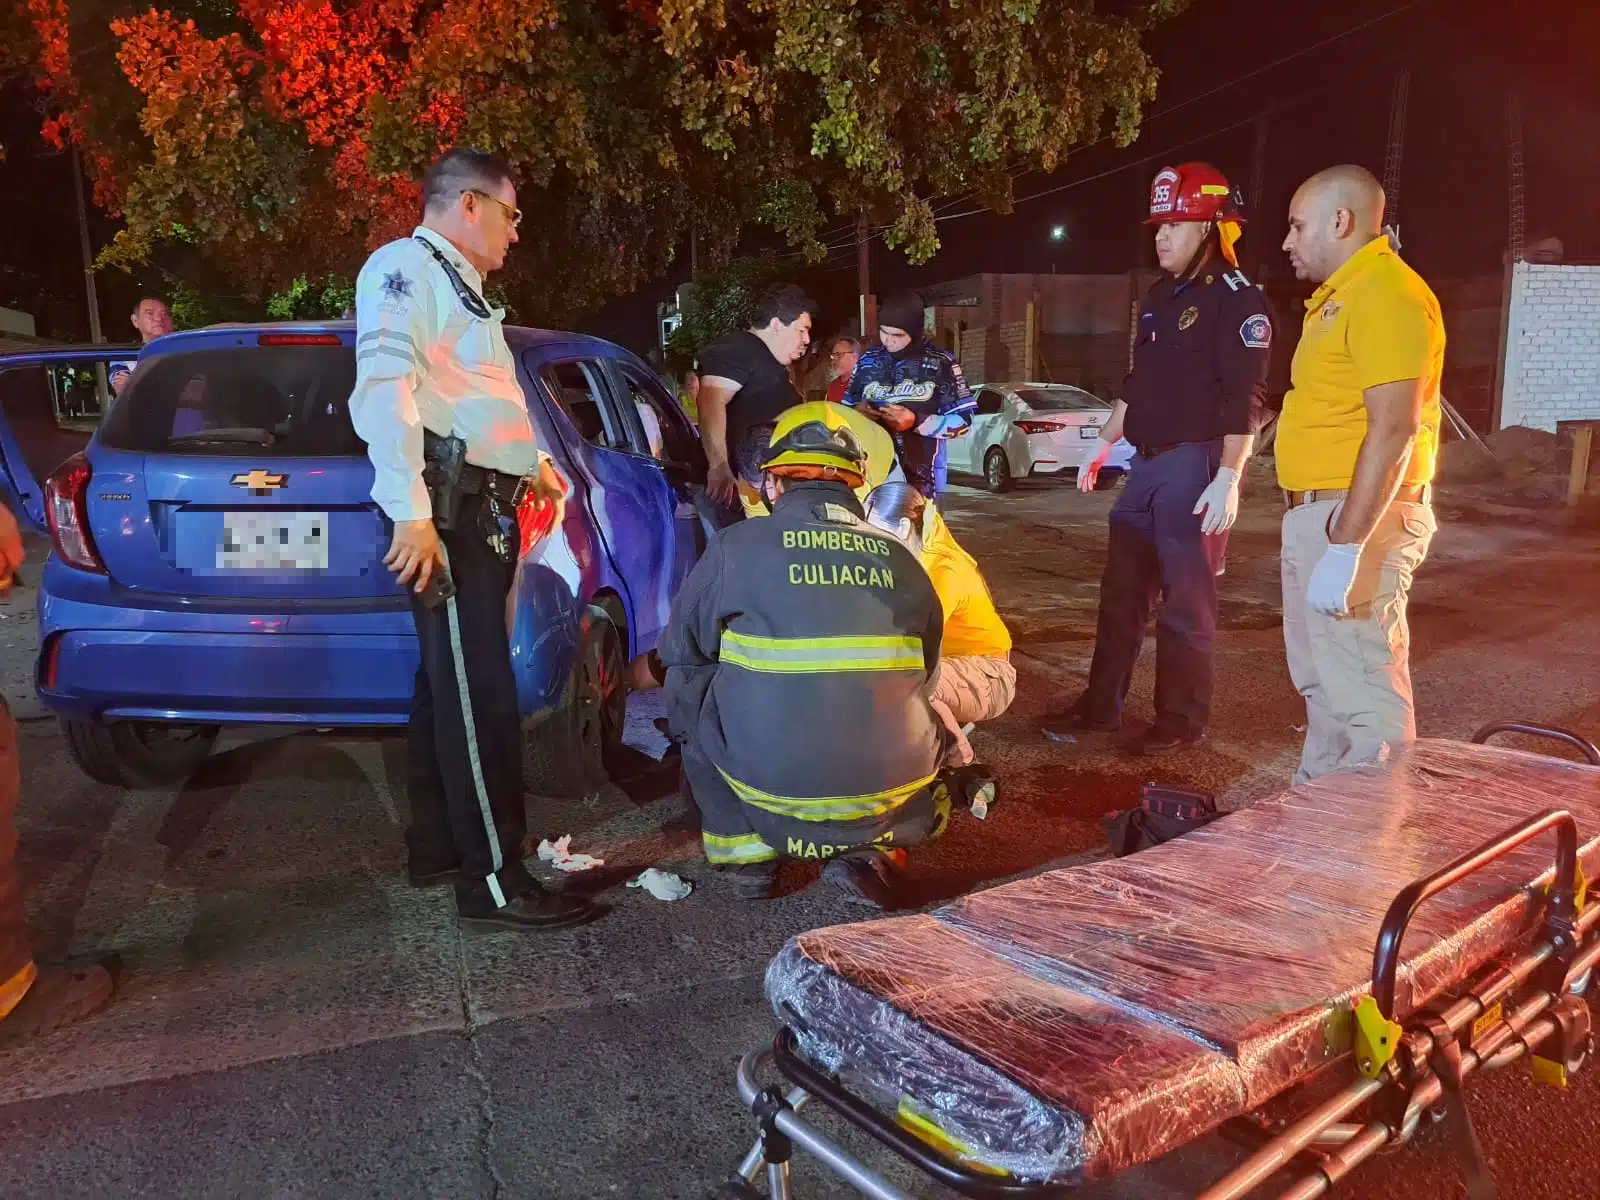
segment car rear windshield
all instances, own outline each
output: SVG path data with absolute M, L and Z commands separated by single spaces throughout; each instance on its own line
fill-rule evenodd
M 1106 410 L 1112 406 L 1089 393 L 1073 390 L 1044 390 L 1030 389 L 1017 391 L 1019 398 L 1031 409 L 1038 411 Z
M 350 421 L 347 402 L 355 382 L 355 356 L 350 347 L 319 345 L 233 347 L 172 353 L 144 361 L 112 408 L 101 429 L 101 441 L 110 448 L 148 453 L 258 456 L 264 451 L 285 456 L 359 456 L 366 452 Z

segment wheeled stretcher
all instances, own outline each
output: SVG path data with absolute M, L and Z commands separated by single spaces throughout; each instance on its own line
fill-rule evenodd
M 1378 1150 L 1408 1141 L 1424 1118 L 1444 1123 L 1473 1200 L 1495 1194 L 1461 1091 L 1473 1074 L 1529 1058 L 1536 1078 L 1562 1086 L 1585 1063 L 1591 1044 L 1586 990 L 1600 951 L 1600 904 L 1586 905 L 1586 880 L 1600 868 L 1600 750 L 1569 732 L 1502 722 L 1482 729 L 1471 743 L 1420 740 L 1382 763 L 1327 775 L 1138 855 L 1048 873 L 965 897 L 935 912 L 827 928 L 792 938 L 768 968 L 765 990 L 783 1026 L 771 1049 L 746 1056 L 738 1070 L 739 1095 L 755 1116 L 760 1138 L 716 1197 L 753 1197 L 763 1175 L 773 1197 L 788 1198 L 791 1155 L 807 1152 L 873 1200 L 905 1200 L 905 1194 L 806 1120 L 803 1109 L 820 1104 L 938 1182 L 967 1197 L 1053 1197 L 1165 1155 L 1216 1129 L 1246 1141 L 1254 1152 L 1225 1177 L 1196 1192 L 1204 1200 L 1270 1195 L 1301 1200 L 1323 1195 Z M 1485 745 L 1502 731 L 1554 738 L 1583 753 L 1589 764 Z M 774 1065 L 782 1081 L 763 1087 L 758 1078 Z

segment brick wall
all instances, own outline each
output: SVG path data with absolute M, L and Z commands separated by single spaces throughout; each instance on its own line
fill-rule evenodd
M 1525 425 L 1554 432 L 1559 420 L 1600 419 L 1600 266 L 1517 263 L 1514 270 L 1503 374 L 1500 427 Z

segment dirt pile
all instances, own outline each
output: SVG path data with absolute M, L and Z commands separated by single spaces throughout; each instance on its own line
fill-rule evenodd
M 1440 449 L 1437 478 L 1442 484 L 1467 485 L 1500 482 L 1513 491 L 1530 482 L 1564 480 L 1570 468 L 1572 449 L 1572 437 L 1515 425 L 1484 438 L 1488 450 L 1474 442 L 1454 440 L 1445 443 Z

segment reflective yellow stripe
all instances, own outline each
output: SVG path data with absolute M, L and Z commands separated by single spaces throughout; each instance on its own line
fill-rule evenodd
M 703 832 L 702 841 L 708 861 L 715 864 L 740 863 L 752 863 L 772 860 L 778 856 L 757 834 L 726 836 Z
M 811 638 L 777 638 L 743 634 L 725 629 L 720 638 L 719 661 L 754 671 L 776 673 L 802 673 L 921 670 L 925 665 L 921 641 L 915 637 L 846 636 Z
M 808 822 L 848 821 L 881 815 L 900 807 L 911 797 L 932 783 L 936 776 L 930 775 L 897 788 L 870 795 L 821 797 L 787 797 L 777 796 L 746 785 L 721 772 L 723 777 L 741 801 L 777 815 Z

